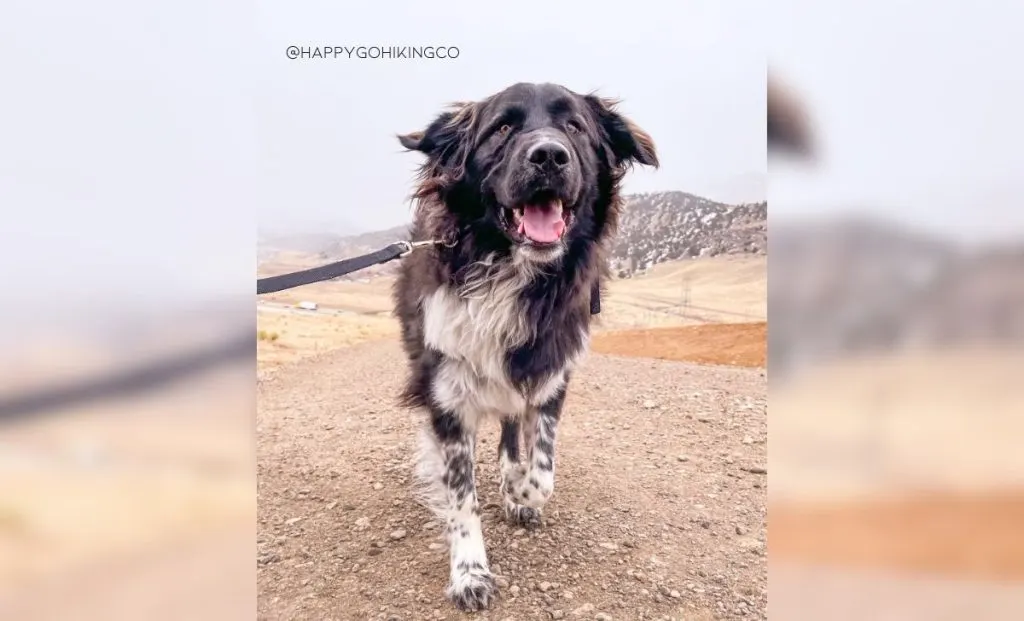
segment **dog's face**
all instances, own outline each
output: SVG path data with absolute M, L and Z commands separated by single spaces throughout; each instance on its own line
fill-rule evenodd
M 611 102 L 592 95 L 580 95 L 556 84 L 516 84 L 481 102 L 458 104 L 453 111 L 443 113 L 423 131 L 399 137 L 403 146 L 427 154 L 422 194 L 434 194 L 444 203 L 453 226 L 471 225 L 478 234 L 489 235 L 492 240 L 532 260 L 550 260 L 560 255 L 575 236 L 594 234 L 595 223 L 604 223 L 600 193 L 602 184 L 614 183 L 631 164 L 659 165 L 651 137 L 615 111 Z

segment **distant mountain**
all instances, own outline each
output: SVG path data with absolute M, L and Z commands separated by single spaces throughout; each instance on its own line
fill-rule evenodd
M 323 252 L 339 240 L 339 235 L 328 233 L 274 233 L 261 231 L 258 235 L 257 244 L 258 251 L 263 255 L 269 255 L 279 251 L 298 252 L 314 254 Z
M 635 194 L 627 196 L 612 253 L 612 269 L 621 276 L 627 276 L 665 261 L 730 254 L 764 254 L 767 250 L 767 202 L 732 205 L 717 202 L 680 191 Z
M 989 247 L 968 251 L 953 243 L 884 221 L 846 219 L 808 223 L 774 224 L 769 279 L 769 365 L 777 377 L 798 367 L 843 354 L 915 347 L 933 348 L 972 342 L 1024 345 L 1024 245 L 1013 247 Z

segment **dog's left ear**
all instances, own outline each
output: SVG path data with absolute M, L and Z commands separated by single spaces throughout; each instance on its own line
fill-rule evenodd
M 593 113 L 615 160 L 614 165 L 628 167 L 633 162 L 657 168 L 659 163 L 655 146 L 652 137 L 646 132 L 615 110 L 618 101 L 593 95 L 589 95 L 585 98 Z
M 410 133 L 398 136 L 399 141 L 406 149 L 423 153 L 430 157 L 441 158 L 464 141 L 474 118 L 475 105 L 473 103 L 459 102 L 451 105 L 451 109 L 442 113 L 431 122 L 425 130 Z

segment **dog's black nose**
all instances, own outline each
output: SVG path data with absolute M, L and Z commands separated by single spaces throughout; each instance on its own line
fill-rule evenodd
M 554 169 L 558 169 L 563 168 L 569 164 L 570 159 L 570 155 L 568 151 L 564 146 L 552 141 L 546 141 L 530 148 L 527 155 L 528 161 L 532 164 L 541 168 Z

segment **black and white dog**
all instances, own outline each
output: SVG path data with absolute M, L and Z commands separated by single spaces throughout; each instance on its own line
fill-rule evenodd
M 517 523 L 536 522 L 553 491 L 556 430 L 571 372 L 589 345 L 591 287 L 607 278 L 606 245 L 615 231 L 620 204 L 619 184 L 632 164 L 659 166 L 652 138 L 615 110 L 615 102 L 592 95 L 580 95 L 558 85 L 521 83 L 478 102 L 456 104 L 421 131 L 399 137 L 402 146 L 426 154 L 415 196 L 417 203 L 412 232 L 413 240 L 441 240 L 440 244 L 413 253 L 404 260 L 393 292 L 411 372 L 402 397 L 404 405 L 423 409 L 430 416 L 423 430 L 417 472 L 427 504 L 442 518 L 450 550 L 450 582 L 445 593 L 463 610 L 486 609 L 497 594 L 483 539 L 474 471 L 475 436 L 487 417 L 501 421 L 499 460 L 505 517 Z

